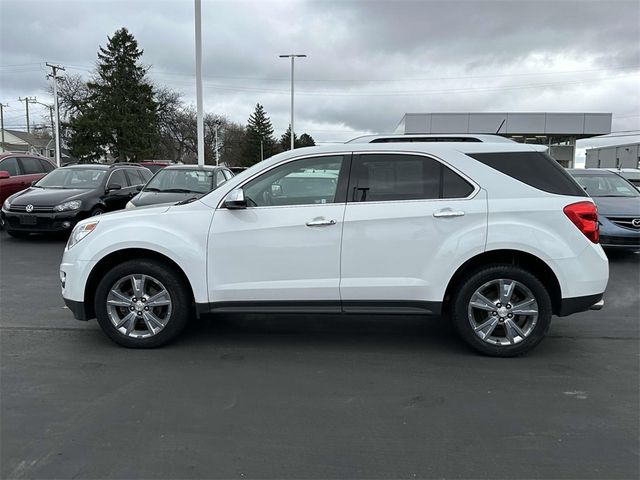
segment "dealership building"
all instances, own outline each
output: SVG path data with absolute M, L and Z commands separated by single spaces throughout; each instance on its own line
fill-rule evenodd
M 635 168 L 640 169 L 640 143 L 636 143 L 599 147 L 586 150 L 586 157 L 585 168 Z
M 544 144 L 548 146 L 550 155 L 565 167 L 573 167 L 577 140 L 611 133 L 612 113 L 550 113 L 544 112 L 522 113 L 503 113 L 406 113 L 396 129 L 396 133 L 413 134 L 497 134 L 522 143 Z

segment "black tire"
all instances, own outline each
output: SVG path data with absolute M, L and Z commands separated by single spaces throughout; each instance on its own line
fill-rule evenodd
M 533 349 L 544 337 L 548 331 L 552 315 L 552 303 L 549 293 L 541 281 L 529 271 L 521 268 L 509 265 L 494 265 L 477 270 L 471 274 L 457 286 L 456 291 L 452 298 L 451 307 L 451 319 L 458 333 L 464 341 L 476 350 L 486 355 L 498 357 L 512 357 L 522 355 Z M 537 303 L 538 314 L 536 323 L 526 337 L 514 344 L 502 345 L 491 344 L 475 333 L 469 313 L 471 298 L 477 290 L 489 283 L 499 279 L 507 279 L 514 280 L 528 289 Z M 506 326 L 500 326 L 498 330 L 506 333 Z M 489 316 L 495 314 L 487 312 L 487 321 Z M 514 317 L 515 320 L 523 317 Z M 483 319 L 477 322 L 482 323 Z
M 131 260 L 113 267 L 101 280 L 96 290 L 95 299 L 95 310 L 98 323 L 107 336 L 120 345 L 130 348 L 152 348 L 164 345 L 175 339 L 185 327 L 191 315 L 192 309 L 192 301 L 190 293 L 180 274 L 175 269 L 157 261 L 149 260 Z M 146 338 L 134 338 L 117 329 L 110 319 L 107 307 L 107 297 L 114 286 L 121 278 L 134 274 L 143 274 L 158 280 L 168 292 L 171 302 L 171 312 L 163 329 L 153 335 Z
M 29 232 L 25 232 L 10 230 L 7 229 L 7 234 L 14 238 L 19 239 L 23 239 L 28 237 L 29 236 Z
M 92 209 L 90 213 L 90 217 L 91 217 L 104 214 L 105 212 L 106 211 L 102 208 L 100 207 L 96 207 Z

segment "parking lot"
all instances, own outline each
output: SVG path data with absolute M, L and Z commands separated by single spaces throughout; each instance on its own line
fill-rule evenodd
M 58 266 L 64 246 L 63 239 L 39 237 L 18 241 L 1 232 L 0 312 L 2 437 L 0 441 L 3 478 L 285 478 L 637 478 L 639 473 L 639 396 L 640 254 L 611 255 L 611 277 L 603 309 L 555 319 L 548 338 L 527 357 L 507 359 L 481 357 L 467 348 L 441 318 L 404 317 L 227 315 L 192 321 L 185 335 L 165 349 L 125 350 L 110 342 L 95 322 L 77 322 L 63 305 L 58 284 Z

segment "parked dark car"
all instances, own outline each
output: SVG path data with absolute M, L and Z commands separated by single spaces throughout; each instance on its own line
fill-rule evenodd
M 227 167 L 184 165 L 173 165 L 165 168 L 157 172 L 149 182 L 143 187 L 138 195 L 131 199 L 126 208 L 130 208 L 167 203 L 175 203 L 192 198 L 198 198 L 215 189 L 234 175 Z
M 56 168 L 52 162 L 43 157 L 31 154 L 20 152 L 5 152 L 0 154 L 0 205 L 10 196 L 30 186 L 35 181 L 39 180 L 47 174 Z
M 593 199 L 597 206 L 600 226 L 600 243 L 604 247 L 636 250 L 640 249 L 640 192 L 628 181 L 619 174 L 603 169 L 573 169 L 568 171 Z
M 14 237 L 23 237 L 31 233 L 56 232 L 69 232 L 79 220 L 107 212 L 124 208 L 127 202 L 138 193 L 138 189 L 151 178 L 152 174 L 148 169 L 134 164 L 119 164 L 110 165 L 77 165 L 59 168 L 46 175 L 32 186 L 7 198 L 3 204 L 1 214 L 7 233 Z

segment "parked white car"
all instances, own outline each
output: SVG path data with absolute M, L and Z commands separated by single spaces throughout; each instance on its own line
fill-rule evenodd
M 481 352 L 501 357 L 525 353 L 543 340 L 553 314 L 562 316 L 600 306 L 608 279 L 608 261 L 598 242 L 597 208 L 583 190 L 540 146 L 486 142 L 356 144 L 299 149 L 279 154 L 237 175 L 209 194 L 189 203 L 108 214 L 80 222 L 70 237 L 60 268 L 63 298 L 78 320 L 96 317 L 103 330 L 113 341 L 128 347 L 156 347 L 176 338 L 192 315 L 219 312 L 315 312 L 443 314 L 449 317 L 464 340 Z

